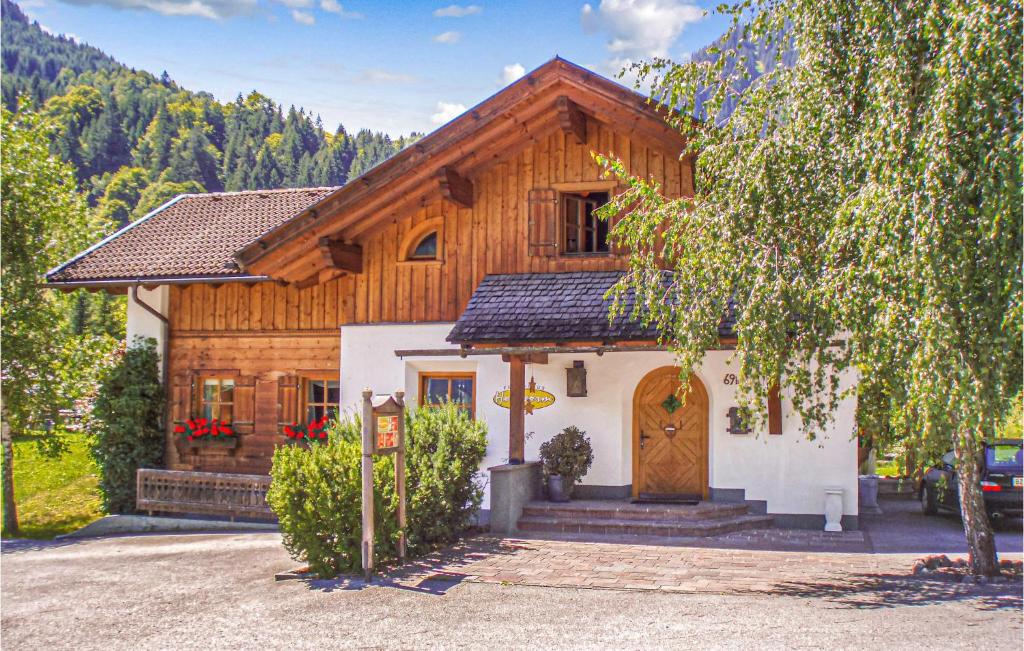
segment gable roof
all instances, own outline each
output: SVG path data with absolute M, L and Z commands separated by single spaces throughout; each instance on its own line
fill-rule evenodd
M 124 284 L 146 280 L 247 277 L 234 260 L 233 254 L 247 244 L 335 191 L 337 187 L 326 187 L 181 195 L 46 274 L 48 282 L 54 284 L 94 284 L 98 281 L 108 285 Z
M 681 134 L 667 123 L 665 107 L 651 103 L 646 96 L 556 56 L 546 63 L 341 188 L 293 218 L 277 226 L 238 252 L 236 258 L 242 268 L 254 273 L 266 273 L 284 281 L 301 282 L 325 270 L 325 258 L 316 248 L 323 237 L 351 243 L 378 225 L 389 223 L 403 211 L 441 194 L 439 188 L 450 171 L 464 178 L 559 128 L 567 130 L 565 110 L 566 105 L 631 136 L 657 143 L 668 152 L 679 153 L 684 143 Z
M 609 310 L 613 300 L 604 297 L 608 291 L 623 275 L 622 271 L 532 273 L 487 275 L 474 292 L 467 307 L 447 337 L 448 342 L 460 344 L 487 343 L 594 341 L 608 342 L 619 341 L 658 340 L 660 333 L 655 325 L 645 325 L 629 317 L 635 305 L 635 293 L 626 291 L 622 303 L 624 314 L 609 322 Z M 719 337 L 733 337 L 734 320 L 730 314 L 719 325 Z M 667 286 L 672 281 L 672 272 L 662 272 L 662 283 Z

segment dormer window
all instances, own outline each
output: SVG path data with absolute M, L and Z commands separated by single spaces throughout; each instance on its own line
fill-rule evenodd
M 562 254 L 601 254 L 609 252 L 608 233 L 609 225 L 607 221 L 598 218 L 596 214 L 597 209 L 609 202 L 609 192 L 561 193 L 561 208 Z
M 410 252 L 408 259 L 413 260 L 432 260 L 437 258 L 437 245 L 438 235 L 437 231 L 432 231 L 421 238 L 415 245 Z

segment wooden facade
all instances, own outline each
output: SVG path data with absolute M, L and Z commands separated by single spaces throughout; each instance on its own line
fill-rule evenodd
M 555 123 L 542 134 L 461 178 L 448 177 L 421 201 L 360 232 L 344 245 L 362 252 L 361 273 L 348 272 L 316 283 L 276 282 L 176 285 L 170 287 L 170 363 L 172 419 L 179 421 L 195 414 L 198 382 L 204 375 L 235 379 L 235 421 L 242 438 L 234 451 L 211 449 L 180 453 L 169 433 L 167 450 L 170 469 L 220 472 L 267 473 L 274 445 L 283 443 L 282 427 L 300 417 L 302 378 L 343 373 L 339 327 L 346 324 L 441 322 L 455 321 L 486 274 L 623 269 L 625 260 L 616 254 L 560 255 L 556 248 L 538 247 L 537 210 L 538 197 L 563 191 L 615 190 L 614 183 L 602 178 L 592 153 L 606 153 L 622 158 L 631 173 L 655 180 L 669 196 L 693 196 L 692 166 L 665 142 L 634 134 L 588 115 L 569 120 L 568 130 Z M 409 250 L 423 233 L 438 232 L 437 260 L 409 260 Z M 466 181 L 472 186 L 472 200 L 465 196 Z

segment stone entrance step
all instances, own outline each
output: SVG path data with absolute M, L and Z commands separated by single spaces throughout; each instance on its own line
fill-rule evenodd
M 700 537 L 720 535 L 748 529 L 772 527 L 772 516 L 750 514 L 745 504 L 721 504 L 702 502 L 695 505 L 635 503 L 606 500 L 586 500 L 565 503 L 531 502 L 526 506 L 518 523 L 519 531 L 531 532 L 672 536 L 677 537 Z

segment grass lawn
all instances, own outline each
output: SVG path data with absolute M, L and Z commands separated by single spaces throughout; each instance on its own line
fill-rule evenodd
M 14 440 L 14 479 L 16 500 L 21 537 L 37 539 L 50 539 L 57 535 L 70 532 L 101 517 L 101 504 L 98 492 L 98 468 L 89 453 L 88 439 L 82 435 L 68 435 L 69 449 L 62 457 L 52 459 L 41 453 L 34 440 L 28 437 Z

